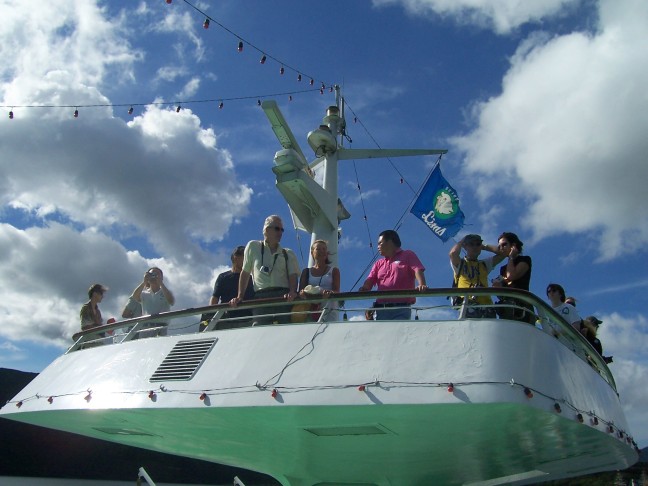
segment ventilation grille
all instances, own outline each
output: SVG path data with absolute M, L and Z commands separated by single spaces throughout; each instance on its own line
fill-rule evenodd
M 170 381 L 183 381 L 190 380 L 195 374 L 204 361 L 218 339 L 216 338 L 187 341 L 181 341 L 176 344 L 151 377 L 149 382 Z

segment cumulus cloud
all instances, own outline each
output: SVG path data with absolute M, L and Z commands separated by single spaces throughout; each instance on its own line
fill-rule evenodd
M 643 47 L 648 40 L 648 4 L 637 0 L 612 1 L 601 1 L 599 30 L 595 33 L 574 33 L 562 36 L 531 35 L 520 46 L 510 61 L 510 67 L 503 80 L 501 94 L 475 105 L 473 113 L 476 128 L 466 135 L 453 139 L 455 144 L 465 155 L 465 167 L 469 177 L 482 177 L 479 193 L 484 204 L 503 192 L 530 204 L 520 221 L 539 239 L 564 232 L 596 235 L 600 241 L 600 258 L 608 259 L 643 248 L 648 240 L 648 217 L 643 208 L 645 197 L 644 181 L 648 178 L 648 166 L 644 161 L 648 148 L 645 132 L 648 125 L 648 102 L 643 89 L 648 82 L 648 55 Z
M 128 122 L 114 116 L 107 93 L 116 77 L 127 83 L 141 55 L 129 43 L 121 16 L 110 18 L 90 0 L 58 1 L 45 3 L 29 1 L 0 4 L 0 53 L 5 61 L 0 67 L 0 104 L 14 106 L 15 118 L 3 125 L 0 137 L 0 251 L 5 256 L 0 263 L 0 313 L 3 317 L 0 336 L 13 340 L 32 340 L 65 346 L 78 327 L 78 313 L 89 285 L 97 281 L 111 288 L 102 305 L 105 317 L 116 316 L 147 267 L 157 265 L 163 269 L 179 306 L 204 305 L 209 297 L 211 269 L 228 260 L 205 250 L 206 245 L 221 240 L 234 222 L 246 214 L 252 191 L 237 181 L 230 153 L 217 147 L 218 135 L 188 108 L 177 111 L 162 104 L 151 105 Z M 80 108 L 79 118 L 72 118 L 72 109 L 21 109 L 19 105 L 58 105 L 72 102 L 103 106 Z M 197 90 L 197 80 L 186 85 L 186 93 Z
M 538 22 L 545 18 L 557 15 L 569 8 L 575 8 L 582 0 L 542 0 L 530 1 L 508 0 L 499 1 L 483 0 L 372 0 L 375 6 L 401 5 L 413 15 L 438 16 L 451 18 L 458 23 L 476 25 L 492 29 L 501 34 L 507 33 L 526 23 L 533 22 Z

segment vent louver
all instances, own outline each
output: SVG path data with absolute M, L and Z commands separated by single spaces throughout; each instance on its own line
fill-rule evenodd
M 176 344 L 151 377 L 149 382 L 170 381 L 182 381 L 190 380 L 195 374 L 204 361 L 216 342 L 217 338 L 186 341 L 180 341 Z

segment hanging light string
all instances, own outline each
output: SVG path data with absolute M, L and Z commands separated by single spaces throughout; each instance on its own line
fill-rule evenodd
M 128 114 L 133 115 L 133 107 L 154 106 L 174 106 L 181 109 L 183 106 L 210 103 L 219 103 L 220 108 L 224 107 L 224 102 L 249 100 L 256 99 L 259 106 L 262 99 L 271 98 L 281 96 L 289 96 L 307 93 L 314 93 L 321 90 L 318 88 L 308 88 L 301 90 L 243 96 L 214 98 L 208 99 L 192 100 L 159 101 L 147 102 L 125 103 L 62 104 L 54 104 L 0 105 L 0 108 L 10 108 L 9 118 L 14 120 L 14 114 L 13 110 L 16 108 L 74 108 L 77 118 L 79 108 L 93 108 L 108 107 L 113 108 L 128 107 Z M 175 109 L 179 112 L 181 110 Z
M 38 108 L 74 108 L 74 117 L 79 118 L 79 110 L 83 108 L 110 107 L 128 107 L 127 114 L 132 115 L 135 107 L 148 106 L 175 106 L 178 113 L 184 105 L 218 102 L 221 109 L 225 106 L 223 102 L 256 99 L 259 106 L 262 99 L 278 96 L 288 96 L 291 102 L 294 95 L 319 91 L 322 95 L 327 88 L 332 93 L 334 83 L 327 83 L 321 80 L 317 82 L 318 86 L 314 86 L 316 77 L 287 63 L 246 39 L 206 13 L 188 0 L 183 0 L 186 5 L 205 17 L 203 26 L 206 30 L 211 24 L 215 24 L 238 40 L 238 50 L 242 51 L 246 45 L 261 54 L 259 63 L 266 64 L 267 60 L 272 60 L 280 66 L 279 74 L 283 75 L 288 70 L 297 74 L 296 80 L 300 82 L 304 79 L 308 79 L 309 88 L 279 93 L 222 98 L 216 98 L 200 100 L 181 100 L 165 102 L 140 102 L 118 103 L 95 103 L 85 104 L 81 103 L 67 104 L 28 104 L 20 105 L 14 104 L 0 105 L 0 108 L 9 108 L 9 119 L 15 119 L 14 109 L 19 108 L 27 109 Z M 166 0 L 166 4 L 171 4 L 173 0 Z
M 312 87 L 315 83 L 315 77 L 307 74 L 302 70 L 298 69 L 270 54 L 265 50 L 257 46 L 242 36 L 233 31 L 223 24 L 206 13 L 188 0 L 181 0 L 188 6 L 193 9 L 204 17 L 203 28 L 208 29 L 211 24 L 215 24 L 238 40 L 238 47 L 239 52 L 243 51 L 244 46 L 248 46 L 258 52 L 261 56 L 259 60 L 260 64 L 265 64 L 269 58 L 280 66 L 280 74 L 283 75 L 286 69 L 291 71 L 297 75 L 297 80 L 301 82 L 303 77 L 309 78 L 309 83 Z M 332 87 L 334 83 L 326 83 L 323 81 L 318 81 L 320 92 L 328 87 Z
M 564 414 L 563 406 L 571 410 L 573 415 L 572 419 L 584 424 L 584 418 L 589 417 L 588 425 L 599 430 L 603 430 L 611 434 L 616 432 L 615 437 L 637 449 L 635 439 L 612 421 L 608 421 L 593 411 L 580 408 L 565 398 L 554 397 L 539 390 L 511 380 L 507 382 L 503 381 L 425 382 L 378 380 L 374 379 L 360 383 L 341 383 L 294 386 L 278 386 L 274 384 L 261 384 L 234 386 L 205 389 L 172 389 L 162 385 L 155 389 L 129 390 L 114 390 L 109 392 L 110 395 L 145 395 L 154 402 L 158 401 L 158 395 L 172 394 L 191 395 L 196 396 L 207 405 L 211 403 L 207 399 L 209 395 L 214 396 L 230 395 L 236 393 L 252 393 L 267 392 L 272 388 L 270 397 L 275 398 L 280 394 L 284 395 L 311 391 L 340 390 L 346 389 L 362 392 L 368 392 L 370 388 L 386 390 L 398 388 L 436 388 L 445 389 L 447 393 L 454 393 L 458 389 L 466 390 L 472 386 L 508 386 L 520 389 L 529 400 L 537 399 L 536 395 L 543 398 L 549 402 L 553 402 L 552 410 L 559 414 Z M 94 400 L 101 400 L 104 393 L 93 393 L 92 389 L 85 389 L 77 392 L 45 394 L 37 394 L 17 400 L 8 400 L 5 405 L 14 404 L 18 409 L 29 402 L 45 399 L 51 404 L 57 399 L 80 396 L 87 402 Z

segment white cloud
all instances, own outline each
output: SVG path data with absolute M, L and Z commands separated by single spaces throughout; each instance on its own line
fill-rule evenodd
M 582 0 L 538 0 L 530 1 L 508 0 L 499 1 L 485 0 L 372 0 L 375 6 L 401 5 L 412 15 L 418 15 L 450 17 L 460 24 L 472 24 L 487 28 L 491 28 L 501 34 L 505 34 L 526 23 L 533 22 L 538 22 L 546 18 L 562 14 L 569 8 L 575 8 Z
M 66 96 L 66 91 L 99 85 L 109 77 L 119 80 L 132 79 L 132 64 L 141 58 L 141 52 L 130 47 L 123 35 L 123 27 L 117 18 L 110 21 L 104 17 L 100 8 L 88 0 L 40 2 L 35 0 L 25 0 L 17 7 L 10 2 L 3 2 L 0 6 L 0 16 L 3 20 L 0 26 L 0 55 L 3 61 L 0 67 L 0 77 L 3 81 L 2 92 L 5 103 L 19 105 L 27 103 L 33 104 L 53 102 L 51 97 L 52 87 L 63 88 L 57 95 L 60 99 L 55 102 L 73 101 Z M 79 92 L 74 92 L 77 102 L 83 98 Z
M 199 77 L 194 77 L 188 81 L 184 86 L 182 90 L 178 93 L 177 98 L 180 99 L 187 99 L 195 95 L 200 87 L 201 81 Z
M 205 53 L 205 49 L 203 41 L 196 33 L 198 23 L 195 16 L 191 12 L 178 10 L 177 8 L 172 7 L 164 11 L 164 18 L 160 21 L 153 22 L 152 30 L 156 32 L 179 34 L 179 38 L 183 40 L 187 39 L 194 45 L 193 58 L 198 61 L 202 59 Z M 180 58 L 184 58 L 187 52 L 184 41 L 173 46 Z
M 0 133 L 0 208 L 0 228 L 0 314 L 4 315 L 0 336 L 14 340 L 30 340 L 62 346 L 70 345 L 70 335 L 78 329 L 78 312 L 90 284 L 100 282 L 111 288 L 102 305 L 104 317 L 119 316 L 126 299 L 148 266 L 157 265 L 163 269 L 180 308 L 207 304 L 214 275 L 211 269 L 230 260 L 224 255 L 213 255 L 204 249 L 209 243 L 221 240 L 235 222 L 245 215 L 253 191 L 237 181 L 229 152 L 218 148 L 215 130 L 203 127 L 199 118 L 191 110 L 152 105 L 127 123 L 113 114 L 108 93 L 119 73 L 129 73 L 142 56 L 130 45 L 120 17 L 109 19 L 89 0 L 55 0 L 45 3 L 31 1 L 0 3 L 0 51 L 5 61 L 0 67 L 0 104 L 97 104 L 106 106 L 80 108 L 79 118 L 71 117 L 73 109 L 14 109 L 15 119 L 5 122 Z M 190 81 L 187 92 L 197 89 Z
M 158 69 L 157 74 L 155 80 L 158 81 L 160 80 L 168 82 L 174 82 L 178 78 L 187 75 L 188 71 L 187 67 L 169 66 L 165 66 Z
M 531 203 L 528 212 L 520 220 L 538 239 L 564 232 L 589 234 L 600 239 L 600 258 L 609 259 L 642 248 L 648 240 L 648 218 L 643 208 L 645 197 L 644 181 L 648 178 L 648 167 L 644 159 L 647 152 L 648 104 L 644 88 L 648 81 L 648 53 L 643 47 L 648 41 L 648 3 L 636 0 L 601 2 L 600 31 L 594 35 L 578 33 L 550 38 L 543 35 L 531 35 L 518 49 L 504 78 L 501 94 L 477 105 L 474 110 L 477 127 L 467 135 L 453 140 L 458 148 L 466 153 L 465 166 L 470 178 L 481 177 L 480 196 L 486 205 L 495 194 L 499 199 L 503 191 L 518 200 Z M 621 28 L 627 21 L 631 28 Z

